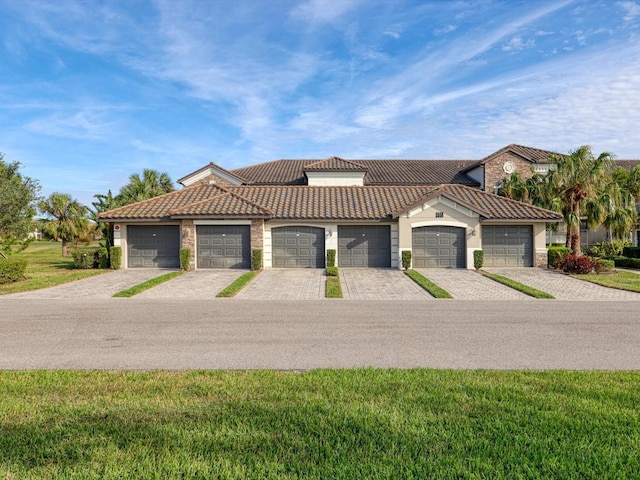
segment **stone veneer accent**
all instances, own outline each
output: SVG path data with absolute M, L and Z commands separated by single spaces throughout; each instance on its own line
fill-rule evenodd
M 189 270 L 195 269 L 195 228 L 193 220 L 186 219 L 181 221 L 181 248 L 187 248 L 191 250 Z
M 219 186 L 224 188 L 238 186 L 231 183 L 216 175 L 212 174 L 206 177 L 198 182 L 196 183 L 203 183 L 208 184 L 212 183 Z
M 515 172 L 518 172 L 525 180 L 531 177 L 533 174 L 531 170 L 532 163 L 511 152 L 505 152 L 493 158 L 484 165 L 485 185 L 485 192 L 494 193 L 494 188 L 502 183 L 503 179 L 508 175 L 504 172 L 503 167 L 504 163 L 509 161 L 515 164 Z
M 535 267 L 546 268 L 548 263 L 548 258 L 546 250 L 543 254 L 543 252 L 537 252 L 536 251 L 534 260 L 535 262 Z
M 251 219 L 251 230 L 250 234 L 251 240 L 251 249 L 263 249 L 264 223 L 264 219 Z

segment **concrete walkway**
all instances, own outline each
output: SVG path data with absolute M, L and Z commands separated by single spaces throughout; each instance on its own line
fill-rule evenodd
M 393 269 L 363 268 L 340 268 L 339 272 L 344 299 L 355 300 L 435 300 L 432 296 L 399 270 Z
M 482 276 L 474 271 L 463 269 L 452 269 L 430 268 L 428 269 L 418 269 L 416 270 L 433 282 L 449 292 L 455 299 L 462 300 L 534 300 L 534 298 Z
M 288 269 L 265 269 L 258 275 L 242 290 L 233 298 L 249 300 L 316 300 L 325 298 L 325 270 L 318 268 L 292 268 Z
M 248 270 L 228 269 L 203 269 L 188 272 L 179 277 L 137 295 L 136 298 L 147 298 L 164 299 L 168 298 L 183 299 L 208 299 L 215 298 L 218 293 L 247 271 Z
M 637 293 L 605 287 L 581 280 L 576 279 L 562 273 L 538 268 L 492 268 L 485 268 L 486 271 L 499 274 L 524 284 L 549 293 L 559 300 L 588 301 L 640 301 L 640 293 Z
M 91 298 L 107 298 L 111 297 L 116 293 L 175 270 L 161 269 L 125 269 L 121 270 L 112 271 L 95 276 L 49 288 L 7 295 L 2 297 L 10 298 L 27 299 L 68 299 Z

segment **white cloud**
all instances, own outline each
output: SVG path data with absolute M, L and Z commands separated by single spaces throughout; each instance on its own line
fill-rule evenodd
M 624 21 L 629 22 L 633 21 L 636 17 L 640 16 L 640 4 L 629 0 L 624 1 L 616 3 L 624 12 L 624 18 L 623 16 Z
M 444 27 L 437 29 L 434 31 L 435 35 L 441 35 L 449 33 L 454 31 L 458 28 L 454 25 L 450 24 Z
M 535 42 L 533 39 L 523 40 L 521 36 L 517 36 L 510 39 L 508 43 L 502 46 L 503 51 L 511 52 L 520 51 L 535 46 Z
M 292 10 L 291 15 L 293 18 L 305 21 L 314 24 L 321 24 L 332 23 L 357 7 L 363 0 L 309 0 L 297 6 Z

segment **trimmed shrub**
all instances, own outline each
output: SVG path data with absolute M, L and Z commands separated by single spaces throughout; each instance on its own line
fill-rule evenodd
M 0 284 L 12 283 L 24 279 L 28 262 L 24 259 L 14 258 L 10 258 L 4 259 L 0 258 Z
M 263 250 L 261 249 L 253 249 L 252 251 L 251 264 L 251 270 L 255 271 L 262 270 L 263 268 Z
M 589 253 L 594 256 L 603 257 L 611 257 L 616 256 L 623 255 L 623 250 L 629 245 L 628 241 L 613 239 L 615 240 L 599 242 L 597 243 L 589 249 Z
M 560 263 L 559 266 L 563 271 L 567 273 L 582 274 L 586 274 L 591 273 L 594 269 L 594 261 L 590 258 L 586 256 L 578 256 L 571 254 L 567 254 L 564 258 Z
M 620 256 L 613 258 L 616 267 L 636 269 L 640 269 L 640 258 L 632 258 Z
M 411 268 L 412 254 L 412 252 L 408 250 L 403 250 L 401 254 L 402 269 L 407 270 Z
M 328 249 L 326 253 L 326 266 L 329 267 L 335 267 L 336 255 L 336 250 L 334 249 Z
M 594 271 L 598 274 L 611 271 L 615 269 L 615 264 L 614 260 L 604 259 L 599 258 L 594 260 Z
M 121 247 L 117 246 L 115 246 L 110 248 L 110 257 L 111 261 L 110 268 L 116 270 L 121 268 L 122 258 L 122 251 Z
M 89 269 L 98 268 L 100 265 L 100 254 L 101 248 L 94 248 L 83 248 L 74 250 L 72 253 L 73 260 L 75 268 L 82 269 Z
M 476 270 L 480 270 L 483 266 L 484 260 L 484 254 L 483 250 L 476 250 L 473 252 L 474 262 L 474 267 Z
M 98 254 L 98 268 L 103 269 L 108 269 L 110 260 L 107 248 L 100 248 Z
M 636 247 L 628 246 L 623 249 L 622 255 L 625 257 L 634 258 L 640 258 L 640 247 Z
M 548 259 L 548 268 L 561 268 L 560 264 L 564 259 L 571 251 L 571 249 L 567 247 L 561 246 L 549 246 L 547 255 Z
M 339 274 L 338 267 L 332 266 L 328 267 L 326 267 L 326 275 L 328 276 L 337 277 Z
M 190 268 L 191 250 L 187 248 L 183 248 L 179 250 L 180 265 L 181 269 L 187 272 Z

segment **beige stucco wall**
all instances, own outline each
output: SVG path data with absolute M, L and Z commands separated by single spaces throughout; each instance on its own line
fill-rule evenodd
M 400 259 L 402 250 L 412 250 L 412 229 L 425 226 L 444 226 L 461 227 L 466 230 L 466 262 L 467 268 L 473 269 L 473 251 L 481 248 L 479 215 L 466 207 L 455 202 L 445 197 L 440 196 L 414 208 L 402 215 L 398 220 L 399 251 L 396 260 L 396 265 L 401 266 Z M 443 218 L 436 218 L 436 212 L 443 212 Z
M 317 172 L 307 171 L 306 174 L 309 186 L 364 186 L 364 172 Z

